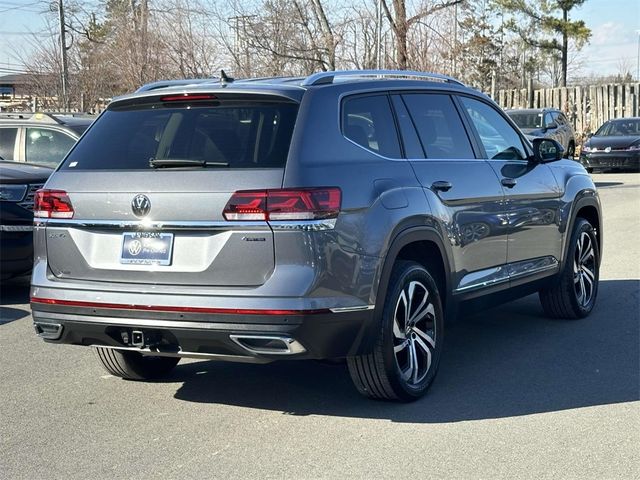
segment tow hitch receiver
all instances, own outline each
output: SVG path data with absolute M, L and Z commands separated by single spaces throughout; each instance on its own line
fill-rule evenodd
M 131 333 L 131 345 L 136 347 L 143 348 L 145 343 L 144 338 L 144 334 L 142 331 L 138 330 L 133 330 Z

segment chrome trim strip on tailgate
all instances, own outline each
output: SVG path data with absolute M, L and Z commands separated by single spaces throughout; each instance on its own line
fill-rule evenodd
M 65 228 L 81 228 L 151 230 L 163 229 L 182 230 L 260 230 L 269 227 L 275 230 L 285 230 L 318 231 L 335 229 L 336 219 L 285 221 L 234 221 L 230 222 L 224 221 L 177 221 L 99 220 L 64 219 L 39 219 L 34 219 L 34 226 L 51 226 Z
M 34 225 L 39 226 L 48 226 L 72 228 L 126 229 L 152 230 L 159 229 L 192 230 L 225 230 L 236 229 L 240 230 L 257 229 L 264 229 L 268 227 L 268 223 L 259 221 L 251 222 L 198 221 L 179 222 L 175 221 L 163 221 L 95 220 L 67 219 L 34 219 Z

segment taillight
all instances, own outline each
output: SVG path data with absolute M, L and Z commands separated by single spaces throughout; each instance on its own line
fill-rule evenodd
M 328 188 L 285 189 L 273 190 L 239 191 L 234 193 L 224 209 L 223 214 L 226 220 L 234 221 L 241 220 L 249 221 L 254 220 L 308 220 L 336 218 L 340 210 L 341 200 L 341 190 L 335 186 Z
M 66 192 L 61 190 L 55 190 L 41 189 L 36 192 L 34 199 L 34 216 L 40 218 L 60 218 L 69 219 L 73 217 L 74 211 L 70 200 Z

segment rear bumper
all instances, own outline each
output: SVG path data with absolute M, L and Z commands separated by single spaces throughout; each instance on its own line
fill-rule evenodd
M 357 310 L 320 311 L 277 315 L 269 314 L 189 313 L 129 310 L 120 308 L 109 308 L 53 305 L 32 303 L 34 326 L 38 334 L 47 342 L 91 346 L 100 346 L 137 351 L 142 354 L 213 359 L 217 360 L 262 363 L 283 359 L 316 359 L 344 357 L 361 353 L 362 341 L 374 318 L 372 307 L 364 306 Z M 138 341 L 141 334 L 144 342 Z
M 640 152 L 624 152 L 582 153 L 580 156 L 580 162 L 587 168 L 609 168 L 632 169 L 636 169 L 640 168 Z

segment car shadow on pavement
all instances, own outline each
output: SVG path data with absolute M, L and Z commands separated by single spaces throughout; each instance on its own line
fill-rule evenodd
M 575 321 L 556 321 L 545 318 L 536 295 L 468 317 L 449 326 L 446 336 L 445 351 L 438 375 L 426 397 L 410 404 L 372 401 L 360 396 L 353 387 L 345 365 L 329 365 L 318 362 L 281 362 L 265 365 L 196 362 L 177 366 L 169 382 L 183 382 L 174 397 L 183 401 L 220 404 L 276 411 L 292 415 L 321 415 L 384 419 L 396 422 L 437 423 L 508 417 L 633 401 L 640 399 L 639 303 L 640 280 L 613 280 L 600 282 L 599 304 L 589 318 Z
M 28 316 L 30 313 L 28 309 L 18 308 L 14 308 L 15 305 L 23 305 L 29 303 L 29 279 L 23 277 L 2 282 L 0 286 L 0 324 L 8 323 Z

